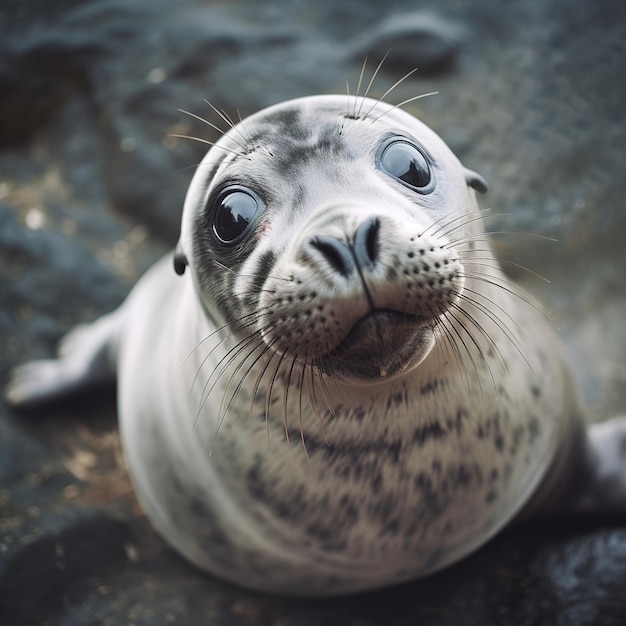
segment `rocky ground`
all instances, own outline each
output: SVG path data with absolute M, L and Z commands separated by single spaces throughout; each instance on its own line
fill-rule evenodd
M 198 145 L 171 137 L 171 133 L 211 136 L 210 130 L 176 109 L 212 116 L 204 97 L 236 117 L 292 96 L 345 91 L 345 80 L 355 87 L 363 58 L 373 61 L 392 49 L 375 88 L 379 94 L 415 65 L 420 70 L 393 93 L 393 102 L 436 89 L 440 94 L 409 107 L 442 135 L 467 165 L 485 174 L 492 186 L 482 205 L 501 215 L 492 220 L 494 230 L 532 231 L 559 239 L 557 244 L 522 235 L 497 238 L 500 252 L 550 278 L 551 284 L 520 274 L 554 314 L 591 420 L 626 412 L 626 256 L 622 248 L 626 230 L 624 152 L 626 141 L 626 5 L 618 0 L 528 0 L 516 2 L 441 0 L 437 2 L 342 0 L 250 2 L 239 1 L 3 0 L 0 10 L 0 381 L 19 362 L 52 354 L 59 338 L 71 327 L 117 306 L 141 272 L 175 242 L 185 189 L 202 152 Z M 324 601 L 285 600 L 244 591 L 196 572 L 163 544 L 139 512 L 121 462 L 113 389 L 35 414 L 17 415 L 0 402 L 0 623 L 7 626 L 47 625 L 349 625 L 623 625 L 626 612 L 626 524 L 608 520 L 562 521 L 509 529 L 466 561 L 427 580 L 353 598 Z

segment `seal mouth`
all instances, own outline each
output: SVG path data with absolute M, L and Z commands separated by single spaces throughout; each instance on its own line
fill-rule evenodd
M 330 352 L 318 358 L 318 366 L 326 373 L 334 378 L 364 383 L 383 382 L 394 376 L 407 371 L 422 362 L 434 344 L 434 335 L 431 321 L 391 310 L 373 310 L 357 322 L 343 340 Z

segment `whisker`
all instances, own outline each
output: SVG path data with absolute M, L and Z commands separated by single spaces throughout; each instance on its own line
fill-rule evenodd
M 213 262 L 219 267 L 238 277 L 257 278 L 266 278 L 265 274 L 257 273 L 252 273 L 244 274 L 236 271 L 222 263 L 216 259 L 213 259 Z M 289 279 L 284 277 L 275 276 L 272 278 L 288 282 L 293 282 Z M 275 293 L 275 291 L 271 290 L 262 290 L 266 293 Z M 261 290 L 257 290 L 256 292 L 250 292 L 253 293 L 261 293 Z
M 316 420 L 319 426 L 324 440 L 327 446 L 329 444 L 323 424 L 323 421 L 320 413 L 319 404 L 317 400 L 315 379 L 316 367 L 313 366 L 309 368 L 310 373 L 311 401 L 311 406 L 316 416 Z M 318 372 L 318 378 L 319 376 L 319 370 Z M 321 380 L 319 384 L 322 384 Z
M 352 114 L 352 119 L 358 119 L 357 107 L 359 103 L 359 95 L 362 82 L 367 63 L 367 56 L 366 56 L 362 65 L 358 81 L 355 95 L 355 99 L 354 110 Z M 360 113 L 360 106 L 359 111 Z
M 462 360 L 462 356 L 458 347 L 450 330 L 446 324 L 447 318 L 435 317 L 435 325 L 437 330 L 442 338 L 443 342 L 436 341 L 436 345 L 439 347 L 442 342 L 446 348 L 446 352 L 449 356 L 449 350 L 451 349 L 460 374 L 465 378 L 468 391 L 471 391 L 471 388 L 467 369 L 463 367 Z
M 338 418 L 334 408 L 330 402 L 327 393 L 326 388 L 326 384 L 322 373 L 320 369 L 316 368 L 317 370 L 318 378 L 320 382 L 320 389 L 324 398 L 324 400 L 333 418 Z M 329 381 L 333 381 L 329 377 Z
M 534 373 L 533 367 L 527 359 L 520 345 L 519 340 L 514 337 L 512 333 L 494 316 L 489 307 L 482 304 L 475 298 L 460 294 L 460 299 L 479 309 L 485 315 L 496 325 L 520 355 L 530 369 L 530 371 Z M 514 319 L 501 307 L 478 292 L 471 291 L 476 295 L 484 298 L 488 301 L 490 306 L 496 306 L 499 310 L 503 311 L 515 326 L 520 334 L 525 335 L 524 331 Z M 498 347 L 487 332 L 485 335 L 501 357 L 502 364 L 508 373 L 509 368 Z M 466 310 L 465 314 L 470 317 Z
M 559 242 L 555 238 L 535 233 L 519 231 L 486 231 L 488 232 L 478 233 L 474 235 L 470 235 L 444 245 L 448 247 L 457 246 L 464 243 L 468 243 L 472 241 L 483 241 L 488 242 L 489 240 L 486 236 L 497 235 L 519 235 L 554 242 Z
M 188 402 L 191 402 L 194 387 L 199 378 L 200 374 L 208 361 L 217 348 L 235 334 L 235 332 L 231 332 L 214 345 L 212 349 L 203 357 L 201 362 L 198 367 L 190 388 L 188 395 Z M 253 321 L 241 327 L 239 330 L 252 326 L 257 322 L 254 319 Z M 208 338 L 204 338 L 201 343 L 203 343 Z M 200 344 L 193 350 L 197 350 Z
M 487 218 L 502 216 L 508 214 L 500 213 L 489 213 L 489 215 L 484 215 L 489 210 L 480 210 L 471 212 L 468 216 L 460 216 L 463 218 L 469 218 L 459 224 L 444 231 L 439 230 L 434 233 L 435 234 L 442 237 L 448 237 L 452 233 L 468 225 L 477 221 L 482 221 Z
M 307 361 L 305 356 L 304 362 L 301 365 L 300 377 L 299 382 L 299 410 L 298 412 L 299 416 L 298 421 L 300 430 L 301 440 L 303 447 L 304 453 L 306 458 L 310 463 L 310 460 L 306 444 L 304 432 L 303 419 L 303 404 L 304 384 L 306 369 Z
M 246 337 L 239 342 L 228 352 L 208 378 L 202 390 L 201 399 L 195 422 L 196 424 L 209 398 L 216 386 L 228 369 L 244 350 L 257 341 L 261 334 L 261 331 L 257 331 L 251 335 Z M 258 342 L 257 347 L 265 344 Z
M 290 447 L 290 442 L 288 422 L 288 399 L 292 376 L 296 361 L 294 356 L 291 361 L 291 365 L 285 383 L 282 388 L 282 419 L 288 450 Z
M 247 146 L 251 146 L 252 142 L 251 136 L 248 132 L 246 125 L 246 120 L 242 119 L 242 117 L 239 108 L 236 109 L 237 114 L 238 122 L 233 128 L 240 136 L 243 139 Z
M 243 149 L 247 151 L 251 143 L 250 136 L 243 133 L 244 127 L 244 120 L 241 119 L 238 108 L 237 111 L 240 121 L 239 125 L 235 124 L 231 117 L 223 110 L 220 110 L 205 98 L 204 102 L 236 133 L 240 136 L 244 143 Z
M 176 170 L 173 173 L 173 175 L 178 175 L 188 170 L 200 167 L 202 165 L 208 165 L 208 163 L 205 163 L 201 161 L 201 162 L 186 166 Z
M 230 117 L 222 110 L 220 110 L 216 107 L 209 101 L 207 99 L 203 99 L 206 104 L 228 125 L 232 130 L 236 126 Z
M 489 374 L 495 391 L 497 391 L 495 380 L 487 359 L 482 348 L 467 327 L 467 325 L 454 313 L 449 309 L 446 314 L 453 318 L 458 326 L 460 326 L 466 335 L 475 347 Z M 464 342 L 462 343 L 466 348 L 467 354 L 471 361 L 476 373 L 483 402 L 484 402 L 484 397 L 482 387 L 480 383 L 479 369 L 474 360 L 472 353 Z M 461 308 L 460 313 L 469 320 L 469 319 L 465 313 Z M 456 310 L 460 310 L 456 305 L 451 305 Z
M 207 341 L 222 331 L 230 327 L 231 332 L 230 332 L 218 343 L 221 343 L 230 337 L 234 336 L 236 333 L 249 327 L 259 320 L 262 315 L 270 307 L 265 307 L 261 309 L 242 316 L 238 319 L 230 323 L 227 323 L 212 331 L 199 342 L 184 359 L 183 364 L 185 364 L 192 355 Z M 250 322 L 234 327 L 234 324 L 238 324 L 242 321 L 254 317 L 254 319 Z
M 469 303 L 485 307 L 485 311 L 491 314 L 491 306 L 499 310 L 515 327 L 523 335 L 523 331 L 516 320 L 506 309 L 501 306 L 494 300 L 486 296 L 480 292 L 472 289 L 466 286 L 465 285 L 461 293 L 456 293 L 457 296 L 466 298 Z M 486 305 L 479 302 L 476 298 L 481 298 L 487 302 Z M 472 294 L 471 296 L 465 296 L 466 292 Z
M 422 235 L 428 234 L 435 237 L 445 237 L 451 232 L 466 225 L 466 221 L 474 218 L 479 219 L 487 216 L 483 215 L 490 210 L 488 209 L 477 209 L 466 214 L 454 217 L 456 212 L 455 210 L 451 210 L 436 222 L 430 225 L 423 231 Z M 453 228 L 453 224 L 461 221 L 461 223 Z M 446 219 L 450 217 L 453 219 Z
M 260 386 L 262 380 L 277 355 L 277 353 L 273 351 L 273 346 L 279 341 L 280 337 L 275 337 L 270 344 L 266 345 L 266 350 L 259 356 L 262 357 L 269 352 L 271 352 L 270 358 L 268 359 L 256 380 L 253 389 L 250 410 L 250 421 L 252 418 L 252 414 L 255 402 Z M 268 436 L 268 440 L 270 443 L 270 450 L 271 448 L 271 439 L 269 429 L 269 424 L 267 408 L 265 410 L 265 419 Z
M 274 385 L 277 379 L 279 370 L 285 358 L 286 353 L 283 352 L 278 360 L 278 362 L 271 376 L 269 384 L 266 390 L 265 407 L 266 426 L 268 435 L 268 441 L 270 449 L 272 450 L 269 419 L 271 403 L 271 398 Z
M 217 434 L 231 407 L 234 402 L 239 395 L 249 375 L 257 364 L 271 351 L 271 347 L 263 343 L 259 343 L 256 347 L 254 347 L 246 357 L 242 360 L 233 373 L 227 385 L 223 398 L 225 399 L 226 395 L 234 380 L 237 380 L 237 384 L 227 404 L 224 406 L 224 399 L 222 402 L 218 419 L 219 424 L 215 434 Z M 251 400 L 249 420 L 249 428 L 251 433 L 252 416 L 254 404 L 254 400 L 262 377 L 271 361 L 271 357 L 264 367 L 261 373 L 255 382 L 255 388 Z M 247 367 L 243 375 L 239 374 L 246 361 L 260 348 L 262 348 L 260 352 Z
M 376 67 L 368 84 L 362 99 L 361 104 L 357 113 L 357 118 L 360 118 L 361 113 L 363 105 L 369 94 L 374 81 L 375 80 L 391 51 L 392 50 L 388 50 Z M 380 100 L 369 110 L 368 114 L 365 115 L 363 119 L 367 119 L 367 116 L 380 101 Z
M 399 79 L 390 87 L 383 93 L 367 112 L 364 117 L 366 120 L 372 112 L 379 104 L 383 102 L 386 97 L 398 86 L 416 72 L 418 68 L 414 68 L 407 73 Z M 383 59 L 383 61 L 386 59 L 390 52 L 389 50 Z M 374 122 L 380 118 L 375 118 Z
M 258 344 L 241 360 L 230 377 L 225 387 L 224 393 L 221 400 L 217 420 L 217 426 L 209 450 L 209 455 L 211 454 L 219 432 L 232 405 L 238 396 L 249 372 L 252 369 L 250 365 L 243 376 L 238 375 L 246 362 L 260 347 L 263 348 L 265 344 Z M 231 394 L 230 390 L 235 380 L 239 381 Z M 255 357 L 252 367 L 257 360 Z M 228 403 L 225 399 L 229 397 Z
M 191 140 L 218 148 L 235 155 L 241 158 L 246 158 L 250 161 L 250 157 L 236 151 L 214 142 L 201 138 L 193 136 L 178 134 L 169 134 L 168 136 Z
M 409 98 L 393 106 L 387 110 L 377 117 L 372 120 L 372 123 L 375 123 L 383 117 L 392 112 L 393 110 L 398 109 L 410 103 L 421 99 L 439 94 L 438 90 Z
M 549 284 L 551 281 L 545 277 L 524 265 L 505 259 L 492 258 L 488 257 L 469 257 L 464 260 L 464 264 L 471 265 L 475 265 L 481 267 L 485 267 L 493 269 L 499 269 L 499 264 L 505 264 L 520 269 Z M 488 261 L 493 260 L 495 264 L 484 263 L 480 263 L 476 261 Z
M 517 298 L 532 308 L 543 317 L 545 318 L 546 314 L 542 307 L 523 293 L 517 290 L 509 288 L 508 286 L 500 283 L 495 280 L 495 277 L 471 272 L 465 271 L 465 276 L 473 280 L 483 282 L 503 291 Z
M 220 128 L 216 125 L 202 117 L 198 115 L 180 108 L 179 107 L 178 111 L 192 117 L 202 122 L 218 132 L 223 136 L 226 135 L 226 131 Z M 231 136 L 230 139 L 235 143 L 241 148 L 245 150 L 247 149 L 247 146 L 238 141 L 237 139 Z
M 449 330 L 451 340 L 455 346 L 457 343 L 454 336 L 455 334 L 458 340 L 463 347 L 468 358 L 474 369 L 475 379 L 478 385 L 481 397 L 484 403 L 484 396 L 480 379 L 478 367 L 467 344 L 457 328 L 457 325 L 464 329 L 464 325 L 457 318 L 453 312 L 449 311 L 445 315 L 445 319 L 450 323 Z M 469 381 L 469 377 L 467 377 L 468 391 L 473 392 L 472 388 Z M 459 346 L 457 346 L 459 350 L 459 354 L 462 363 L 463 359 Z M 446 319 L 449 317 L 457 322 L 457 324 L 453 324 L 450 320 Z M 481 354 L 481 350 L 479 348 L 479 354 Z M 464 372 L 467 368 L 463 367 Z M 471 335 L 467 335 L 472 339 Z M 464 330 L 467 334 L 467 329 Z
M 483 336 L 491 346 L 497 356 L 500 363 L 510 377 L 510 372 L 505 360 L 496 342 L 486 330 L 467 310 L 456 303 L 452 303 L 451 306 L 462 314 Z M 466 302 L 475 307 L 490 319 L 513 344 L 514 342 L 495 317 L 488 312 L 484 306 L 468 297 L 461 294 L 459 297 L 461 301 Z

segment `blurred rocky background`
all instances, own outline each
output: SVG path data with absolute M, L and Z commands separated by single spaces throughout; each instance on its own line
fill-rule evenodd
M 278 101 L 307 94 L 354 91 L 365 56 L 372 67 L 389 49 L 391 53 L 373 87 L 379 95 L 411 68 L 419 69 L 388 98 L 395 103 L 433 89 L 440 93 L 407 107 L 441 134 L 467 166 L 484 173 L 491 186 L 481 205 L 492 210 L 492 230 L 540 233 L 558 239 L 557 243 L 522 235 L 497 236 L 499 254 L 550 278 L 549 284 L 521 271 L 517 277 L 551 309 L 592 420 L 626 412 L 626 165 L 626 4 L 618 0 L 475 0 L 386 0 L 271 0 L 267 2 L 236 0 L 2 0 L 0 7 L 0 382 L 13 364 L 53 354 L 58 339 L 74 325 L 117 307 L 139 275 L 176 241 L 185 190 L 204 149 L 170 135 L 191 134 L 214 140 L 211 128 L 180 112 L 180 108 L 221 123 L 204 98 L 236 118 Z M 238 625 L 308 626 L 621 625 L 626 623 L 626 525 L 604 520 L 558 521 L 509 529 L 466 561 L 426 580 L 352 598 L 320 601 L 286 600 L 244 591 L 199 573 L 164 546 L 138 510 L 124 470 L 117 432 L 114 390 L 105 391 L 31 415 L 15 415 L 0 401 L 0 622 L 3 626 L 58 625 Z

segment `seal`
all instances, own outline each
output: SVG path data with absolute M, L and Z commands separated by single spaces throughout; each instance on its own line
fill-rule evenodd
M 601 510 L 624 513 L 626 418 L 617 418 L 586 431 L 557 339 L 542 313 L 503 275 L 491 251 L 474 191 L 487 191 L 483 178 L 463 166 L 435 132 L 401 109 L 367 98 L 317 95 L 275 105 L 230 128 L 209 151 L 194 175 L 185 202 L 177 250 L 143 276 L 120 309 L 70 333 L 61 343 L 59 359 L 31 363 L 15 369 L 6 396 L 15 407 L 34 406 L 117 376 L 121 435 L 128 466 L 141 506 L 164 539 L 198 567 L 238 584 L 281 594 L 328 595 L 360 591 L 424 576 L 458 560 L 481 545 L 521 512 Z

